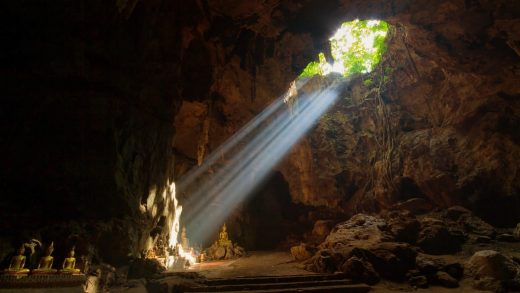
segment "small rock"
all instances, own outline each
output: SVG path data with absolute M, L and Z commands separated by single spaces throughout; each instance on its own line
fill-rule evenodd
M 408 215 L 397 214 L 388 220 L 388 230 L 392 235 L 395 241 L 408 243 L 413 244 L 417 241 L 420 225 L 416 218 Z
M 410 278 L 409 280 L 409 284 L 412 286 L 419 288 L 424 288 L 422 289 L 428 288 L 429 285 L 428 280 L 426 276 L 421 275 L 419 276 L 415 276 Z
M 347 276 L 347 277 L 351 278 L 355 280 L 361 281 L 369 285 L 373 285 L 379 282 L 380 278 L 378 274 L 374 269 L 371 263 L 355 256 L 353 256 L 346 261 L 342 266 L 341 269 Z
M 459 206 L 452 206 L 446 210 L 446 217 L 451 220 L 456 221 L 463 216 L 466 216 L 471 215 L 471 211 L 463 207 Z
M 458 280 L 459 280 L 463 277 L 464 271 L 464 267 L 459 263 L 449 263 L 451 264 L 444 265 L 441 269 L 441 271 L 447 272 L 449 275 Z
M 421 230 L 418 237 L 417 243 L 426 253 L 435 254 L 445 254 L 454 253 L 459 251 L 464 240 L 460 235 L 452 234 L 444 222 L 434 219 L 426 218 L 422 220 L 421 226 Z
M 308 245 L 303 244 L 299 244 L 301 245 L 291 247 L 290 251 L 292 256 L 296 259 L 294 260 L 301 261 L 306 260 L 312 257 L 313 254 L 307 246 Z
M 218 260 L 225 259 L 227 252 L 225 247 L 221 246 L 217 248 L 214 253 L 214 258 Z
M 505 234 L 500 234 L 496 236 L 496 240 L 498 241 L 507 242 L 516 242 L 517 239 L 512 235 L 511 234 L 503 233 Z
M 488 243 L 492 242 L 492 239 L 490 237 L 486 236 L 478 236 L 474 238 L 474 242 L 477 243 Z
M 481 219 L 475 216 L 469 216 L 464 218 L 464 228 L 466 228 L 468 232 L 475 234 L 492 238 L 494 238 L 496 234 L 496 232 L 495 228 Z
M 405 243 L 389 242 L 382 242 L 368 249 L 367 258 L 373 265 L 377 272 L 383 277 L 395 280 L 405 280 L 406 273 L 415 266 L 415 261 L 417 253 L 411 246 Z
M 447 273 L 442 271 L 440 271 L 436 273 L 436 280 L 443 286 L 449 288 L 455 288 L 459 287 L 459 285 L 458 281 Z
M 236 245 L 234 245 L 233 250 L 235 256 L 240 257 L 245 256 L 246 253 L 244 248 L 240 246 Z
M 419 271 L 423 274 L 428 275 L 432 275 L 441 270 L 445 265 L 444 261 L 443 261 L 439 259 L 434 259 L 430 257 L 428 257 L 424 255 L 418 255 L 416 259 L 416 265 Z
M 394 206 L 395 209 L 408 211 L 413 215 L 419 215 L 424 214 L 430 212 L 434 208 L 433 204 L 429 201 L 425 199 L 421 198 L 412 198 L 408 200 L 400 203 L 399 203 Z

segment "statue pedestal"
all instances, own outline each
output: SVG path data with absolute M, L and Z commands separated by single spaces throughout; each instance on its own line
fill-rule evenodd
M 84 292 L 83 287 L 87 280 L 85 274 L 72 274 L 68 275 L 54 274 L 40 274 L 36 275 L 23 276 L 11 275 L 0 275 L 0 293 L 15 292 L 19 293 L 32 292 L 50 293 L 73 292 Z

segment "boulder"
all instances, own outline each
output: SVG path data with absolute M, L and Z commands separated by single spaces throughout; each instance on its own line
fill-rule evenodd
M 371 263 L 361 258 L 354 256 L 346 261 L 341 267 L 341 271 L 345 273 L 347 277 L 357 281 L 363 282 L 369 285 L 373 285 L 379 282 L 380 278 L 378 273 L 375 270 Z
M 475 253 L 468 262 L 466 267 L 469 273 L 476 278 L 490 277 L 499 280 L 510 280 L 519 277 L 520 271 L 520 265 L 510 258 L 494 250 L 483 250 Z
M 416 258 L 416 266 L 420 273 L 429 276 L 434 275 L 439 271 L 445 266 L 445 262 L 443 260 L 434 258 L 423 254 L 419 254 Z
M 421 229 L 419 233 L 417 244 L 421 248 L 427 253 L 434 254 L 445 254 L 454 253 L 460 250 L 461 246 L 465 239 L 464 235 L 457 230 L 450 230 L 444 222 L 440 220 L 432 218 L 424 218 L 421 222 Z
M 320 246 L 323 249 L 335 249 L 340 250 L 349 247 L 355 247 L 366 248 L 381 242 L 386 236 L 381 229 L 383 227 L 387 227 L 387 223 L 384 219 L 377 217 L 364 214 L 357 214 L 347 221 L 337 224 L 335 227 Z
M 485 250 L 477 252 L 471 257 L 466 266 L 470 276 L 473 276 L 474 280 L 473 288 L 481 290 L 503 291 L 507 292 L 512 290 L 516 290 L 520 285 L 520 265 L 512 259 L 494 250 Z
M 409 214 L 401 213 L 389 213 L 389 218 L 387 221 L 388 226 L 386 230 L 393 236 L 394 240 L 400 242 L 404 242 L 414 244 L 417 240 L 418 235 L 420 227 L 419 221 L 413 216 Z
M 315 256 L 307 260 L 307 264 L 306 269 L 312 271 L 320 272 L 325 273 L 332 273 L 336 272 L 342 263 L 343 258 L 339 255 L 328 249 L 324 249 L 319 251 Z

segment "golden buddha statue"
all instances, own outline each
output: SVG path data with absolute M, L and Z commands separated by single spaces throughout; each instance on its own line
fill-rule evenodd
M 81 273 L 80 270 L 75 268 L 76 262 L 76 260 L 74 256 L 75 254 L 75 248 L 74 245 L 69 253 L 69 257 L 65 258 L 62 264 L 62 268 L 59 272 L 62 274 L 77 274 Z
M 24 254 L 25 252 L 25 246 L 22 244 L 18 251 L 18 254 L 12 257 L 10 263 L 9 267 L 3 271 L 4 274 L 19 275 L 26 275 L 28 274 L 30 270 L 26 268 L 24 268 L 26 260 L 26 258 Z
M 219 245 L 224 246 L 232 244 L 228 237 L 227 228 L 225 222 L 219 234 L 219 239 L 218 241 Z
M 53 262 L 53 256 L 51 255 L 54 249 L 52 241 L 47 248 L 45 254 L 40 258 L 37 269 L 32 270 L 33 275 L 34 274 L 52 274 L 57 272 L 57 270 L 52 268 Z

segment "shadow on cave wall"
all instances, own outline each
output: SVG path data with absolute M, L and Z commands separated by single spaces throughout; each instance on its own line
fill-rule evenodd
M 244 206 L 243 212 L 240 219 L 235 223 L 236 238 L 237 242 L 248 250 L 271 250 L 277 248 L 295 228 L 298 221 L 298 215 L 300 210 L 296 204 L 292 203 L 288 184 L 280 172 L 276 172 L 268 179 L 251 195 L 250 199 Z

